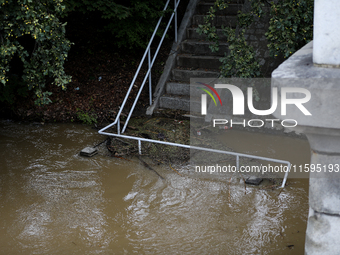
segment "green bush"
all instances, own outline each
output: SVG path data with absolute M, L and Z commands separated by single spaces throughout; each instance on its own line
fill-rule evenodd
M 291 0 L 279 1 L 255 0 L 249 0 L 252 8 L 247 12 L 239 12 L 238 17 L 238 24 L 236 29 L 228 28 L 224 28 L 224 33 L 227 35 L 229 47 L 229 54 L 219 60 L 222 62 L 221 71 L 221 76 L 226 77 L 235 77 L 250 78 L 260 76 L 260 66 L 255 57 L 255 51 L 246 41 L 244 35 L 245 30 L 254 22 L 255 18 L 259 19 L 264 16 L 264 6 L 270 6 L 270 14 L 269 28 L 265 35 L 268 41 L 268 47 L 272 56 L 276 57 L 280 55 L 288 57 L 312 39 L 313 35 L 313 14 L 314 0 Z M 199 25 L 197 32 L 201 34 L 206 34 L 209 41 L 213 42 L 209 48 L 214 52 L 218 51 L 219 47 L 219 39 L 216 32 L 216 28 L 212 24 L 212 20 L 215 16 L 216 10 L 227 7 L 227 4 L 222 0 L 217 0 L 206 16 L 204 25 Z
M 62 14 L 65 8 L 61 0 L 42 0 L 38 1 L 28 0 L 2 0 L 0 3 L 0 63 L 1 67 L 0 76 L 0 81 L 3 86 L 12 86 L 12 88 L 18 87 L 23 91 L 22 84 L 30 90 L 34 90 L 36 98 L 35 102 L 38 106 L 52 102 L 49 98 L 50 92 L 43 91 L 47 82 L 50 82 L 66 90 L 66 85 L 72 78 L 64 73 L 64 63 L 67 57 L 71 44 L 65 37 L 65 25 L 60 22 L 59 18 Z M 0 99 L 2 101 L 12 102 L 13 96 L 1 94 Z M 11 89 L 2 89 L 10 93 Z
M 85 112 L 77 108 L 77 118 L 85 124 L 91 125 L 95 123 L 97 123 L 97 115 L 93 112 L 91 113 Z
M 265 34 L 269 42 L 268 47 L 270 50 L 272 56 L 276 56 L 282 54 L 286 57 L 288 57 L 307 43 L 313 39 L 313 22 L 314 0 L 284 0 L 286 1 L 281 1 L 276 4 L 272 3 L 271 8 L 271 17 L 268 32 Z
M 248 45 L 244 37 L 245 29 L 240 30 L 238 36 L 236 34 L 234 29 L 229 28 L 225 28 L 224 33 L 228 36 L 229 50 L 228 54 L 225 53 L 225 57 L 221 58 L 220 60 L 222 64 L 220 68 L 221 70 L 220 72 L 222 77 L 229 77 L 252 78 L 260 76 L 260 66 L 259 62 L 255 59 L 255 52 L 252 46 Z

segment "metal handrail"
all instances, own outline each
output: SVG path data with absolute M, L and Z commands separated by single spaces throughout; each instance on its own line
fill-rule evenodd
M 152 67 L 156 58 L 163 41 L 171 23 L 173 18 L 175 17 L 175 40 L 177 43 L 177 8 L 181 0 L 174 0 L 174 10 L 171 16 L 161 39 L 152 60 L 151 59 L 151 53 L 150 48 L 157 31 L 162 20 L 163 16 L 160 17 L 147 47 L 133 79 L 118 112 L 114 122 L 105 127 L 98 131 L 99 134 L 124 138 L 130 139 L 138 141 L 139 153 L 141 155 L 141 142 L 148 142 L 161 144 L 185 148 L 205 151 L 225 154 L 232 155 L 236 156 L 236 165 L 237 171 L 239 168 L 239 158 L 244 157 L 285 164 L 287 164 L 287 169 L 290 170 L 291 164 L 289 161 L 275 159 L 264 157 L 257 156 L 234 152 L 218 150 L 209 148 L 199 147 L 188 145 L 162 141 L 131 136 L 123 135 L 120 133 L 124 133 L 133 112 L 142 90 L 143 90 L 146 80 L 149 79 L 149 98 L 150 106 L 152 103 L 151 72 Z M 146 73 L 140 88 L 138 92 L 134 102 L 131 108 L 122 130 L 120 130 L 120 117 L 129 96 L 142 66 L 144 63 L 146 56 L 148 56 L 148 69 Z M 117 124 L 117 134 L 112 133 L 104 132 L 105 130 Z M 288 177 L 288 170 L 285 174 L 281 187 L 282 189 L 285 185 L 286 181 Z M 169 4 L 170 0 L 168 0 L 165 5 L 163 11 L 167 11 L 166 10 Z
M 287 180 L 289 171 L 291 168 L 291 163 L 288 161 L 275 159 L 271 158 L 252 155 L 234 152 L 220 150 L 208 148 L 194 146 L 183 144 L 168 142 L 163 141 L 144 138 L 124 135 L 104 132 L 101 130 L 98 132 L 103 135 L 113 136 L 130 139 L 139 141 L 138 142 L 138 146 L 139 154 L 141 154 L 141 141 L 167 145 L 185 148 L 190 149 L 205 151 L 224 154 L 236 156 L 236 164 L 237 172 L 239 169 L 239 157 L 243 157 L 261 160 L 268 161 L 285 164 L 287 165 L 287 171 L 282 182 L 281 188 L 285 187 L 285 184 Z
M 167 32 L 169 28 L 173 18 L 175 17 L 175 40 L 177 43 L 177 8 L 181 0 L 174 0 L 174 8 L 173 12 L 165 29 L 155 53 L 151 62 L 151 52 L 150 48 L 158 29 L 163 17 L 163 15 L 160 17 L 146 49 L 139 65 L 135 74 L 128 90 L 122 104 L 121 105 L 114 122 L 99 131 L 103 131 L 117 124 L 117 128 L 118 134 L 124 133 L 135 107 L 141 93 L 144 87 L 146 80 L 149 79 L 149 100 L 150 106 L 152 103 L 152 98 L 151 75 L 151 70 L 160 48 Z M 145 75 L 144 79 L 132 106 L 124 126 L 122 130 L 120 130 L 120 117 L 129 96 L 133 87 L 138 76 L 142 66 L 144 63 L 146 56 L 148 56 L 148 69 Z M 165 5 L 163 11 L 167 10 L 170 0 L 168 0 Z

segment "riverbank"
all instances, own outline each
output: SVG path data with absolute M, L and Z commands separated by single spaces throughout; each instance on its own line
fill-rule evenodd
M 33 91 L 27 91 L 26 85 L 9 92 L 13 97 L 12 104 L 0 103 L 0 117 L 10 119 L 40 122 L 77 122 L 89 124 L 109 122 L 115 117 L 137 70 L 144 53 L 145 48 L 125 48 L 116 46 L 112 41 L 116 37 L 112 35 L 103 33 L 93 19 L 80 15 L 67 17 L 66 37 L 73 43 L 64 66 L 66 74 L 72 76 L 72 80 L 67 86 L 66 91 L 52 84 L 47 83 L 43 91 L 53 92 L 50 97 L 51 103 L 43 106 L 38 106 L 34 104 L 36 98 Z M 172 33 L 164 40 L 152 69 L 152 85 L 154 89 L 162 72 L 173 42 Z M 140 73 L 135 82 L 126 104 L 127 110 L 132 105 L 147 69 L 146 65 L 141 68 Z M 144 112 L 149 102 L 147 85 L 145 87 L 136 106 L 136 111 Z M 17 72 L 12 74 L 20 78 L 23 72 L 21 65 L 12 66 Z M 153 55 L 158 45 L 151 45 L 151 54 Z
M 66 73 L 72 75 L 72 82 L 68 84 L 67 88 L 64 92 L 61 88 L 50 84 L 45 89 L 53 93 L 50 97 L 52 103 L 42 106 L 38 106 L 34 104 L 34 95 L 29 91 L 26 97 L 16 95 L 12 105 L 2 103 L 0 112 L 1 117 L 19 120 L 46 122 L 81 122 L 89 124 L 98 123 L 105 121 L 111 121 L 116 115 L 129 87 L 139 63 L 139 58 L 140 54 L 133 56 L 127 54 L 121 55 L 117 52 L 108 52 L 100 51 L 94 54 L 86 53 L 76 56 L 72 56 L 65 66 Z M 155 82 L 162 71 L 163 64 L 167 57 L 168 49 L 166 44 L 160 56 L 154 67 L 153 81 L 153 85 L 156 86 Z M 140 86 L 143 77 L 140 75 L 137 80 L 127 101 L 127 109 L 131 106 Z M 136 111 L 144 111 L 147 105 L 148 99 L 148 91 L 145 89 L 141 95 L 136 107 Z M 141 74 L 145 74 L 145 68 L 142 68 Z

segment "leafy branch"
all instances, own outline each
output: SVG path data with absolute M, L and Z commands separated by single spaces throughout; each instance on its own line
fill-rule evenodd
M 60 22 L 58 17 L 61 16 L 65 8 L 61 0 L 47 0 L 43 1 L 21 0 L 8 0 L 1 3 L 0 30 L 2 35 L 2 43 L 0 47 L 0 63 L 1 67 L 0 78 L 0 82 L 4 86 L 0 89 L 3 91 L 9 86 L 15 86 L 18 81 L 16 77 L 21 76 L 23 82 L 28 90 L 33 90 L 36 97 L 35 104 L 40 105 L 51 103 L 49 97 L 52 93 L 44 90 L 47 80 L 52 78 L 54 84 L 65 90 L 67 83 L 71 82 L 71 77 L 65 74 L 64 69 L 64 64 L 68 54 L 71 44 L 65 37 L 65 25 Z M 23 70 L 13 71 L 13 61 L 16 59 L 22 62 Z M 0 101 L 7 101 L 11 102 L 11 98 L 0 96 Z
M 260 76 L 260 67 L 259 63 L 256 59 L 254 50 L 247 42 L 245 38 L 245 29 L 249 28 L 253 23 L 255 19 L 259 19 L 267 14 L 264 10 L 265 5 L 270 8 L 269 17 L 269 27 L 265 35 L 268 41 L 268 46 L 271 56 L 276 57 L 280 55 L 288 57 L 305 44 L 312 40 L 313 24 L 313 0 L 290 0 L 280 1 L 256 0 L 249 0 L 251 8 L 247 11 L 238 13 L 238 23 L 235 29 L 228 27 L 222 27 L 224 34 L 228 37 L 229 51 L 225 56 L 219 60 L 222 62 L 221 71 L 221 76 L 226 77 L 246 77 L 248 78 Z M 196 31 L 200 34 L 205 34 L 207 38 L 212 43 L 209 47 L 213 53 L 219 50 L 219 38 L 217 34 L 217 30 L 213 23 L 216 11 L 221 7 L 226 8 L 228 5 L 222 0 L 218 0 L 210 9 L 204 20 L 204 24 L 200 25 Z

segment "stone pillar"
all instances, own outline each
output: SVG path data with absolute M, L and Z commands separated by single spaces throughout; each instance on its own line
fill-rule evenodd
M 285 87 L 294 87 L 307 89 L 311 94 L 311 99 L 303 105 L 313 116 L 306 116 L 296 105 L 288 105 L 286 115 L 282 115 L 279 107 L 274 114 L 277 118 L 286 119 L 295 119 L 299 124 L 294 130 L 306 134 L 310 144 L 312 152 L 310 165 L 322 172 L 310 172 L 309 203 L 309 211 L 305 245 L 305 254 L 311 255 L 318 254 L 330 255 L 340 254 L 340 68 L 340 30 L 337 26 L 340 22 L 340 0 L 315 0 L 314 37 L 314 47 L 312 42 L 308 44 L 289 58 L 272 73 L 272 87 L 278 87 L 278 91 Z M 286 98 L 300 98 L 304 96 L 299 93 L 291 93 Z
M 340 21 L 340 0 L 315 0 L 314 17 L 314 39 L 313 60 L 315 64 L 324 65 L 331 65 L 340 66 L 340 30 L 338 26 Z

